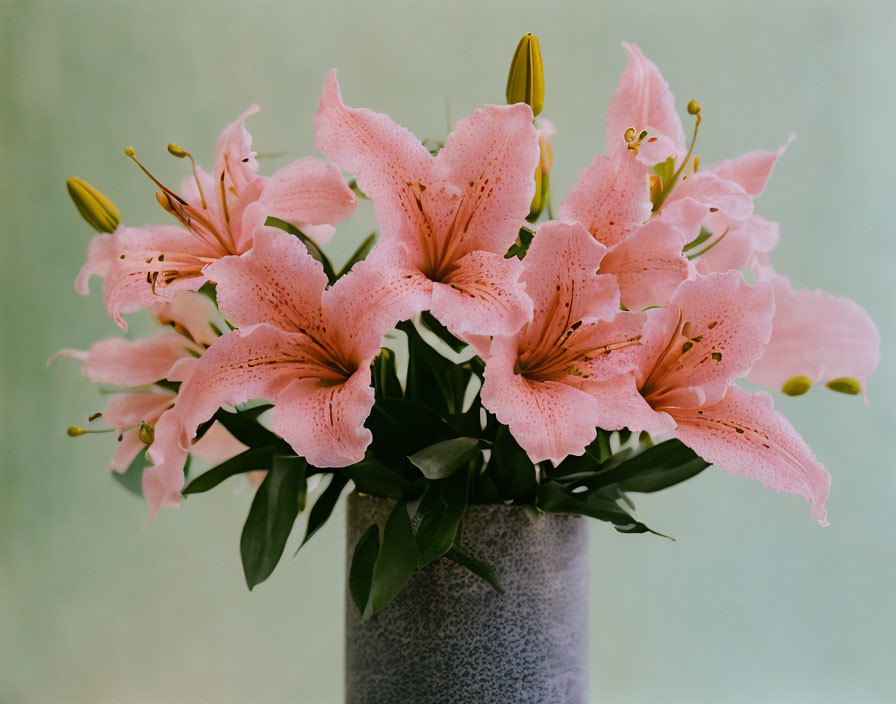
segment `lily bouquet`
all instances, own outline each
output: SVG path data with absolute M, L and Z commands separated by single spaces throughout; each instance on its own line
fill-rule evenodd
M 110 467 L 146 499 L 150 515 L 245 472 L 258 487 L 240 541 L 248 587 L 265 580 L 277 565 L 299 513 L 309 509 L 304 543 L 322 527 L 347 489 L 396 501 L 386 524 L 370 527 L 356 546 L 349 574 L 351 595 L 365 615 L 384 608 L 416 570 L 437 559 L 454 559 L 500 589 L 489 566 L 456 545 L 469 504 L 515 504 L 540 512 L 591 516 L 626 534 L 651 531 L 636 515 L 628 493 L 660 491 L 713 466 L 809 499 L 813 517 L 826 525 L 827 472 L 766 393 L 746 391 L 739 379 L 797 396 L 819 383 L 845 394 L 862 394 L 880 355 L 878 330 L 858 304 L 819 291 L 796 290 L 770 265 L 780 228 L 754 212 L 754 205 L 784 149 L 752 152 L 704 169 L 694 151 L 702 109 L 693 99 L 686 107 L 694 134 L 689 143 L 667 82 L 636 46 L 624 45 L 629 61 L 606 113 L 605 145 L 553 212 L 549 182 L 553 125 L 543 118 L 544 82 L 540 49 L 533 35 L 525 35 L 516 50 L 507 84 L 507 105 L 487 105 L 458 122 L 444 143 L 423 142 L 384 114 L 344 104 L 334 70 L 327 76 L 314 122 L 315 146 L 329 161 L 307 157 L 262 177 L 245 123 L 255 105 L 221 131 L 211 172 L 201 169 L 186 148 L 170 143 L 171 155 L 192 162 L 192 174 L 177 191 L 159 182 L 128 147 L 126 151 L 157 187 L 156 200 L 174 224 L 125 227 L 113 202 L 81 179 L 69 179 L 68 189 L 84 218 L 97 229 L 75 287 L 84 294 L 92 274 L 102 278 L 105 309 L 126 332 L 125 315 L 147 308 L 164 330 L 146 339 L 115 338 L 61 353 L 81 360 L 84 375 L 117 391 L 87 427 L 68 428 L 77 437 L 103 421 L 119 440 Z M 321 250 L 361 199 L 371 201 L 379 227 L 338 270 Z M 189 471 L 192 454 L 215 465 L 197 476 Z

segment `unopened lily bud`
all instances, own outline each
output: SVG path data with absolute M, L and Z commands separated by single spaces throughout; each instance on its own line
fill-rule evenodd
M 119 211 L 113 202 L 101 192 L 80 178 L 72 177 L 66 180 L 67 191 L 83 219 L 96 230 L 103 233 L 113 233 L 120 223 L 120 215 Z
M 141 421 L 138 432 L 138 436 L 141 442 L 142 442 L 146 445 L 150 445 L 154 439 L 154 431 L 153 427 L 142 421 Z
M 803 375 L 798 375 L 787 380 L 782 386 L 781 390 L 785 395 L 792 396 L 800 396 L 808 392 L 811 388 L 813 384 L 812 380 L 808 377 Z
M 508 105 L 522 102 L 530 105 L 535 116 L 542 111 L 544 103 L 544 72 L 541 52 L 538 40 L 533 33 L 527 33 L 521 39 L 518 44 L 512 60 L 507 82 L 506 95 Z
M 856 395 L 862 392 L 862 388 L 861 384 L 857 379 L 849 377 L 842 377 L 831 380 L 827 382 L 826 387 L 836 392 L 852 395 Z

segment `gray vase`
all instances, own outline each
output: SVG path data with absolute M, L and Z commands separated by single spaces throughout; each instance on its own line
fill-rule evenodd
M 467 553 L 491 565 L 505 593 L 499 594 L 477 576 L 448 559 L 439 559 L 414 574 L 396 600 L 364 622 L 346 589 L 346 704 L 582 704 L 587 701 L 587 592 L 588 576 L 586 520 L 580 517 L 545 515 L 536 518 L 522 509 L 498 505 L 475 505 L 468 508 L 458 546 Z M 347 552 L 349 561 L 360 535 L 375 522 L 382 529 L 394 502 L 353 493 L 348 498 Z

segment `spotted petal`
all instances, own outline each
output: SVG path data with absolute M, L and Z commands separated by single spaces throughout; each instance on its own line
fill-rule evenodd
M 719 403 L 700 409 L 681 409 L 673 413 L 678 424 L 676 435 L 704 459 L 729 472 L 757 479 L 770 489 L 801 495 L 807 498 L 813 505 L 812 515 L 823 525 L 827 525 L 825 503 L 830 488 L 830 477 L 803 440 L 781 413 L 773 410 L 772 398 L 763 392 L 752 394 L 732 384 Z

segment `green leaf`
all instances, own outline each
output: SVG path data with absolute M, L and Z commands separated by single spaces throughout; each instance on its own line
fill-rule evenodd
M 399 471 L 378 461 L 374 458 L 369 458 L 341 470 L 355 485 L 356 489 L 362 493 L 377 496 L 400 499 L 415 492 L 415 485 Z
M 417 508 L 412 524 L 420 551 L 418 566 L 422 567 L 447 552 L 451 547 L 456 537 L 467 506 L 470 472 L 457 472 L 449 478 L 430 482 Z
M 496 433 L 490 459 L 486 470 L 486 474 L 494 484 L 499 496 L 503 499 L 517 500 L 528 497 L 534 497 L 537 489 L 537 470 L 525 452 L 518 444 L 509 431 L 508 427 L 501 425 Z
M 521 227 L 517 240 L 511 247 L 505 255 L 505 258 L 511 258 L 515 256 L 521 260 L 524 258 L 535 234 L 533 230 L 525 227 Z
M 429 311 L 424 311 L 421 315 L 420 321 L 428 330 L 432 332 L 443 342 L 451 348 L 454 352 L 459 353 L 467 347 L 467 343 L 459 339 L 455 336 Z
M 372 366 L 373 383 L 377 397 L 403 398 L 403 393 L 397 372 L 395 354 L 390 348 L 382 348 L 379 355 L 375 359 Z
M 334 283 L 337 278 L 333 265 L 329 259 L 314 241 L 303 233 L 293 225 L 277 218 L 269 216 L 265 223 L 266 226 L 275 227 L 280 229 L 299 238 L 306 247 L 310 255 L 321 264 L 330 284 Z
M 359 540 L 355 547 L 349 571 L 349 588 L 353 601 L 363 616 L 369 599 L 374 568 L 379 549 L 379 527 L 374 524 L 369 527 Z
M 452 430 L 438 414 L 429 408 L 413 401 L 396 398 L 380 398 L 376 402 L 366 423 L 373 435 L 371 447 L 376 458 L 392 467 L 409 467 L 407 457 L 434 443 L 454 437 Z
M 504 590 L 500 585 L 493 570 L 488 564 L 473 557 L 454 546 L 444 556 L 466 568 L 485 581 L 499 593 L 503 594 Z
M 257 422 L 257 415 L 254 408 L 248 411 L 232 413 L 219 408 L 212 419 L 220 423 L 240 442 L 249 447 L 255 447 L 279 443 L 277 436 Z
M 240 547 L 245 577 L 250 590 L 270 576 L 279 561 L 305 496 L 307 464 L 304 459 L 293 455 L 277 455 L 273 457 L 271 469 L 257 491 L 242 532 Z
M 328 486 L 320 495 L 310 510 L 304 538 L 296 553 L 305 545 L 328 520 L 340 498 L 343 491 L 349 480 L 347 476 L 339 472 L 335 472 L 331 476 Z
M 405 394 L 407 399 L 418 402 L 431 408 L 443 416 L 462 412 L 464 400 L 472 373 L 444 357 L 423 340 L 413 323 L 406 321 L 396 326 L 407 335 L 409 356 Z
M 436 443 L 419 451 L 408 457 L 409 461 L 420 470 L 427 479 L 434 480 L 442 479 L 450 476 L 465 465 L 480 452 L 480 439 L 470 437 L 460 437 Z
M 271 465 L 277 445 L 270 445 L 261 447 L 251 448 L 229 459 L 200 475 L 186 485 L 182 491 L 184 495 L 205 492 L 217 486 L 225 480 L 237 474 L 244 473 L 250 471 L 268 469 Z
M 596 439 L 586 447 L 585 452 L 580 456 L 571 455 L 565 459 L 556 467 L 549 471 L 549 476 L 553 479 L 565 481 L 571 480 L 582 475 L 590 475 L 602 469 L 613 457 L 610 441 L 611 433 L 598 428 Z
M 121 473 L 116 471 L 112 472 L 113 478 L 129 492 L 139 497 L 143 497 L 142 484 L 142 477 L 144 469 L 152 463 L 149 460 L 146 456 L 145 447 L 138 452 L 138 453 L 125 472 Z
M 600 479 L 605 483 L 617 482 L 621 490 L 645 493 L 658 491 L 682 482 L 695 476 L 711 465 L 701 458 L 690 448 L 677 439 L 672 439 L 654 446 L 617 466 Z
M 377 613 L 396 597 L 418 566 L 419 551 L 407 510 L 406 502 L 398 501 L 392 511 L 384 528 L 382 542 L 374 569 L 370 592 L 370 600 L 365 616 Z
M 537 507 L 548 513 L 568 515 L 584 515 L 611 523 L 622 532 L 649 532 L 666 537 L 652 530 L 638 520 L 611 498 L 597 490 L 590 492 L 572 493 L 557 482 L 546 482 L 538 488 Z
M 374 232 L 367 237 L 355 251 L 337 275 L 337 279 L 348 273 L 356 263 L 366 258 L 375 245 L 378 233 Z

